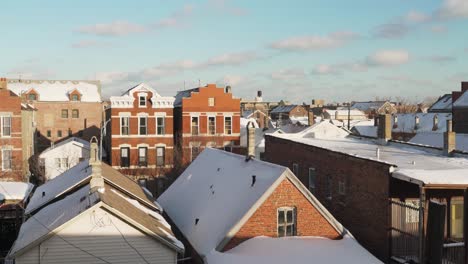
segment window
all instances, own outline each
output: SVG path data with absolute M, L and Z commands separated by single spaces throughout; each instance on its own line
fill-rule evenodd
M 160 135 L 164 135 L 165 133 L 165 118 L 163 117 L 157 117 L 156 122 L 157 120 L 157 134 Z
M 329 174 L 326 178 L 326 190 L 325 194 L 327 199 L 332 199 L 332 180 L 330 175 Z
M 315 168 L 309 168 L 308 183 L 308 187 L 310 192 L 313 193 L 315 192 L 316 182 L 316 172 Z
M 159 166 L 164 166 L 165 164 L 165 148 L 163 147 L 157 147 L 156 150 L 157 157 L 156 160 L 156 165 Z
M 51 130 L 47 130 L 47 137 L 49 137 L 50 139 L 51 135 Z
M 7 170 L 11 170 L 12 168 L 12 150 L 10 149 L 3 149 L 2 152 L 2 169 L 3 171 Z
M 123 167 L 129 167 L 130 163 L 130 148 L 128 147 L 124 147 L 119 150 L 121 150 L 120 157 L 120 166 Z
M 61 112 L 61 117 L 64 118 L 68 118 L 68 110 L 66 109 L 62 109 Z
M 33 93 L 29 94 L 28 95 L 28 100 L 34 101 L 37 100 L 37 95 Z
M 58 138 L 62 137 L 62 132 L 63 131 L 59 130 L 57 132 L 57 137 L 60 137 Z
M 71 101 L 79 101 L 79 95 L 75 94 L 74 93 L 71 97 Z
M 138 148 L 138 150 L 139 155 L 138 156 L 138 165 L 141 167 L 146 167 L 147 165 L 147 150 L 149 150 L 145 147 L 142 147 Z
M 68 158 L 55 158 L 55 162 L 57 170 L 58 169 L 68 169 Z
M 146 107 L 146 96 L 141 96 L 140 94 L 139 99 L 139 106 L 142 107 Z
M 415 129 L 418 129 L 419 128 L 420 120 L 420 119 L 417 115 L 415 118 Z
M 450 237 L 455 239 L 459 239 L 462 240 L 463 238 L 463 231 L 464 219 L 463 212 L 464 207 L 463 204 L 463 198 L 452 198 L 451 202 L 450 211 L 450 218 L 451 224 Z
M 215 98 L 208 98 L 208 106 L 213 107 L 215 104 Z
M 192 161 L 195 160 L 198 155 L 199 155 L 200 151 L 200 147 L 198 146 L 192 146 L 191 149 L 191 159 Z
M 277 227 L 278 237 L 296 236 L 296 212 L 295 208 L 292 208 L 286 207 L 284 208 L 279 208 L 277 212 Z
M 9 116 L 2 116 L 4 117 L 0 117 L 0 136 L 4 137 L 8 137 L 11 136 L 11 117 Z
M 198 135 L 199 131 L 199 118 L 197 117 L 192 117 L 191 120 L 191 134 L 194 135 Z
M 228 135 L 231 135 L 232 133 L 232 117 L 225 117 L 224 120 L 224 133 Z
M 208 118 L 208 133 L 211 135 L 215 135 L 216 131 L 216 124 L 215 117 L 211 116 L 209 117 Z
M 346 185 L 345 180 L 339 180 L 338 185 L 338 194 L 343 195 L 347 194 L 346 193 Z
M 293 163 L 293 172 L 298 178 L 299 176 L 299 164 L 295 163 Z
M 139 135 L 147 135 L 147 117 L 139 117 Z
M 129 124 L 130 118 L 128 117 L 121 117 L 120 120 L 120 125 L 121 135 L 129 135 Z
M 69 127 L 68 132 L 68 136 L 72 136 L 72 131 Z
M 73 109 L 72 112 L 72 118 L 79 118 L 79 110 L 77 109 Z

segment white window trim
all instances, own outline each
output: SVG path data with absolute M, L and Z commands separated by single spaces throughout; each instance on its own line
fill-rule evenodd
M 0 117 L 0 137 L 5 138 L 10 138 L 12 133 L 12 126 L 13 120 L 12 115 L 3 115 L 1 116 Z M 10 135 L 4 135 L 3 126 L 4 118 L 9 118 L 10 120 Z
M 223 118 L 223 134 L 226 135 L 231 135 L 233 134 L 233 130 L 232 126 L 233 122 L 233 118 L 232 115 L 224 115 Z M 226 118 L 230 118 L 231 120 L 231 133 L 229 134 L 226 133 Z
M 277 208 L 277 218 L 276 216 L 277 224 L 276 228 L 277 236 L 278 237 L 280 237 L 278 231 L 279 223 L 278 218 L 279 220 L 279 212 L 282 211 L 286 211 L 286 212 L 291 210 L 292 212 L 293 221 L 292 222 L 294 228 L 293 231 L 293 235 L 291 236 L 295 236 L 297 233 L 297 220 L 296 211 L 297 211 L 295 207 L 291 207 L 285 206 L 283 207 L 281 207 Z M 285 223 L 287 223 L 287 215 L 285 212 Z M 286 237 L 288 236 L 284 236 L 282 237 Z M 287 225 L 288 224 L 284 225 L 287 226 Z M 285 231 L 286 233 L 286 230 Z
M 217 125 L 216 122 L 217 124 L 216 116 L 214 115 L 208 115 L 207 118 L 207 134 L 210 135 L 216 135 L 216 131 L 217 133 L 216 128 L 217 128 L 216 125 Z M 214 123 L 215 121 L 214 127 L 215 129 L 214 134 L 210 134 L 209 125 L 209 120 L 210 118 L 214 118 Z
M 130 136 L 131 132 L 130 134 L 130 116 L 121 116 L 119 117 L 120 125 L 120 135 L 123 136 Z M 126 135 L 122 134 L 122 119 L 124 118 L 128 119 L 128 134 Z
M 142 135 L 144 136 L 148 135 L 148 117 L 143 115 L 139 115 L 138 118 L 138 135 Z M 140 120 L 141 118 L 145 118 L 146 120 L 146 134 L 141 134 L 140 127 Z
M 190 134 L 193 135 L 193 133 L 192 128 L 193 130 L 192 120 L 193 118 L 197 118 L 197 135 L 200 135 L 200 116 L 197 116 L 193 115 L 195 116 L 190 116 L 190 125 L 191 131 L 190 129 Z
M 12 171 L 13 155 L 13 149 L 9 147 L 5 147 L 1 149 L 1 157 L 2 165 L 1 167 L 2 171 Z M 10 168 L 6 168 L 5 169 L 3 161 L 5 159 L 3 158 L 5 154 L 3 153 L 7 151 L 11 152 L 10 153 Z
M 138 93 L 138 107 L 141 108 L 147 108 L 147 93 Z M 140 100 L 141 97 L 144 97 L 145 99 L 145 104 L 143 105 L 139 104 L 141 103 Z
M 209 97 L 208 100 L 208 106 L 210 107 L 214 107 L 215 105 L 215 100 L 216 102 L 215 97 Z M 212 106 L 211 104 L 210 106 L 210 100 L 214 101 L 213 102 Z
M 159 166 L 165 166 L 166 164 L 165 157 L 166 159 L 166 150 L 167 150 L 165 145 L 158 145 L 155 147 L 156 155 L 156 164 L 154 165 Z M 162 148 L 164 149 L 163 154 L 163 165 L 158 165 L 158 148 Z

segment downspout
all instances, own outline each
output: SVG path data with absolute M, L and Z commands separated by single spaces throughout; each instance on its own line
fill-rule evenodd
M 419 257 L 419 263 L 425 263 L 424 256 L 425 258 L 424 245 L 425 236 L 424 233 L 424 223 L 425 221 L 424 216 L 425 212 L 426 194 L 426 190 L 424 186 L 420 186 L 420 199 L 419 204 L 420 208 L 419 213 Z

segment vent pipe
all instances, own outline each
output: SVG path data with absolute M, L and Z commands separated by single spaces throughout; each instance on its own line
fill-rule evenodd
M 97 138 L 93 137 L 90 142 L 90 158 L 89 163 L 92 169 L 90 185 L 91 191 L 95 191 L 104 192 L 104 180 L 102 174 L 101 162 L 99 158 L 98 157 L 98 145 Z
M 453 132 L 452 124 L 452 120 L 447 120 L 446 127 L 446 132 L 444 132 L 444 145 L 443 152 L 444 150 L 444 155 L 448 156 L 452 156 L 453 154 L 453 152 L 456 148 L 456 134 L 457 133 Z
M 247 148 L 246 161 L 248 161 L 253 158 L 255 157 L 255 130 L 256 130 L 253 122 L 251 121 L 249 121 L 246 127 L 247 131 Z

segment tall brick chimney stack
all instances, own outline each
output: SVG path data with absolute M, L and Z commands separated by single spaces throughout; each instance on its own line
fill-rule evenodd
M 468 91 L 468 82 L 466 81 L 462 82 L 461 83 L 461 89 L 462 93 Z
M 98 152 L 98 145 L 97 138 L 93 137 L 90 142 L 90 158 L 89 163 L 91 167 L 92 171 L 90 185 L 91 191 L 96 191 L 103 192 L 104 190 L 104 180 L 102 176 L 102 173 L 101 162 L 99 158 Z
M 0 90 L 7 89 L 7 79 L 5 78 L 0 78 Z
M 309 108 L 308 115 L 308 125 L 310 126 L 314 125 L 315 121 L 314 118 L 314 114 Z
M 378 143 L 382 145 L 386 145 L 388 141 L 389 140 L 390 140 L 392 136 L 391 115 L 389 114 L 383 114 L 378 116 L 378 127 L 377 129 Z
M 255 157 L 255 132 L 256 130 L 254 125 L 253 122 L 249 122 L 247 125 L 246 130 L 247 128 L 247 150 L 246 161 L 250 160 L 250 159 Z
M 444 145 L 443 152 L 444 150 L 444 155 L 448 156 L 452 156 L 453 152 L 456 148 L 456 134 L 452 129 L 452 120 L 447 120 L 446 131 L 445 133 L 444 131 Z

